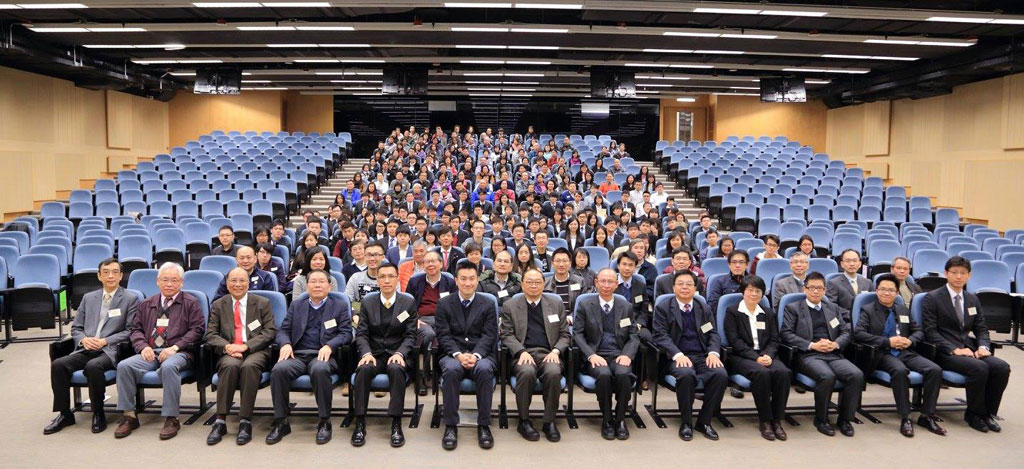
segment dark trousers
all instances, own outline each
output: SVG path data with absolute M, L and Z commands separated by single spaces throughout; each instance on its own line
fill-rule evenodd
M 359 417 L 366 416 L 372 380 L 379 374 L 387 374 L 390 385 L 389 393 L 390 397 L 388 409 L 388 415 L 392 417 L 401 417 L 403 413 L 406 386 L 408 378 L 408 368 L 395 364 L 386 364 L 391 355 L 384 353 L 374 354 L 376 365 L 361 365 L 355 371 L 355 379 L 353 391 L 353 400 L 354 414 Z
M 766 367 L 750 359 L 734 356 L 730 356 L 728 360 L 728 368 L 731 373 L 739 374 L 750 380 L 750 389 L 760 421 L 775 421 L 784 419 L 791 386 L 792 372 L 778 359 L 773 360 L 770 366 Z
M 529 352 L 536 364 L 518 365 L 518 356 L 514 358 L 513 372 L 517 381 L 515 389 L 516 403 L 520 420 L 526 420 L 530 418 L 530 406 L 538 378 L 539 377 L 544 404 L 544 410 L 543 423 L 553 422 L 557 411 L 561 392 L 562 362 L 556 363 L 544 363 L 543 359 L 550 351 L 543 349 L 533 349 Z
M 839 411 L 839 420 L 852 421 L 859 406 L 865 381 L 862 371 L 849 361 L 834 353 L 824 353 L 810 352 L 800 357 L 799 371 L 814 380 L 815 420 L 822 422 L 826 422 L 828 418 L 828 410 L 834 385 L 837 380 L 842 382 L 843 388 L 840 394 Z
M 333 386 L 331 375 L 337 372 L 337 364 L 333 356 L 326 362 L 317 360 L 317 351 L 295 352 L 295 357 L 275 364 L 271 373 L 271 388 L 275 419 L 285 418 L 289 415 L 290 393 L 292 381 L 300 376 L 309 374 L 318 409 L 319 418 L 326 419 L 331 415 Z
M 608 366 L 598 367 L 591 367 L 588 362 L 586 372 L 596 380 L 596 393 L 602 416 L 605 421 L 621 422 L 625 417 L 625 413 L 629 405 L 633 382 L 632 369 L 615 363 L 616 356 L 610 355 L 601 357 L 607 361 Z M 613 395 L 615 396 L 616 404 L 613 417 L 611 404 Z
M 459 421 L 458 411 L 459 407 L 461 381 L 465 378 L 472 379 L 476 384 L 477 411 L 478 415 L 476 423 L 480 426 L 489 426 L 491 418 L 491 404 L 494 388 L 495 364 L 492 358 L 479 359 L 472 369 L 464 369 L 458 360 L 449 355 L 444 357 L 440 360 L 443 401 L 443 417 L 446 425 L 458 425 Z
M 941 364 L 944 369 L 963 374 L 966 378 L 967 413 L 980 417 L 987 417 L 997 414 L 1003 394 L 1008 382 L 1010 371 L 1009 365 L 1004 361 L 993 356 L 982 359 L 952 355 L 943 358 Z
M 885 351 L 876 368 L 891 374 L 890 386 L 892 389 L 898 412 L 902 418 L 908 418 L 911 410 L 909 372 L 914 371 L 923 375 L 922 397 L 923 401 L 921 411 L 925 415 L 935 414 L 937 400 L 942 382 L 941 378 L 942 368 L 931 361 L 915 353 L 903 351 L 898 358 Z
M 106 381 L 104 375 L 105 371 L 114 370 L 115 367 L 107 355 L 100 351 L 81 351 L 54 360 L 51 364 L 51 384 L 53 395 L 53 411 L 59 412 L 71 410 L 70 391 L 72 374 L 76 371 L 83 370 L 88 382 L 90 404 L 94 413 L 102 413 L 105 395 Z
M 692 367 L 677 367 L 673 361 L 669 362 L 666 373 L 676 378 L 676 393 L 677 401 L 683 424 L 692 424 L 692 411 L 699 378 L 703 383 L 703 403 L 697 419 L 697 424 L 709 424 L 712 418 L 717 414 L 728 383 L 728 376 L 724 367 L 716 368 L 709 368 L 706 363 L 706 354 L 688 355 L 692 363 Z
M 217 364 L 218 381 L 217 392 L 217 414 L 225 416 L 229 413 L 236 389 L 240 394 L 239 411 L 239 417 L 243 419 L 252 419 L 256 398 L 263 372 L 267 370 L 270 354 L 267 349 L 256 352 L 243 354 L 243 358 L 239 359 L 226 355 L 221 356 Z

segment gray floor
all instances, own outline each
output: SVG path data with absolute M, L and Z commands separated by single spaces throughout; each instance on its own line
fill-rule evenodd
M 157 415 L 143 415 L 141 428 L 123 441 L 113 438 L 114 414 L 109 414 L 112 428 L 96 436 L 89 432 L 89 413 L 78 413 L 78 424 L 52 436 L 42 436 L 42 428 L 52 419 L 47 350 L 45 343 L 14 343 L 0 352 L 0 467 L 14 467 L 120 463 L 143 465 L 166 463 L 167 458 L 182 459 L 186 467 L 320 467 L 371 464 L 375 467 L 450 467 L 454 464 L 471 464 L 489 467 L 522 467 L 524 457 L 540 457 L 550 467 L 589 464 L 609 467 L 647 461 L 656 464 L 670 458 L 683 465 L 690 461 L 713 461 L 720 465 L 762 467 L 785 465 L 805 468 L 826 463 L 831 467 L 863 466 L 868 459 L 876 461 L 899 459 L 891 464 L 962 466 L 981 463 L 985 467 L 1019 464 L 1024 448 L 1019 442 L 1024 426 L 1024 406 L 1018 398 L 1024 385 L 1020 371 L 1013 374 L 1001 410 L 1003 433 L 980 434 L 966 426 L 959 413 L 942 413 L 949 435 L 943 438 L 920 430 L 912 440 L 898 435 L 898 422 L 892 414 L 880 414 L 881 424 L 866 423 L 856 426 L 857 436 L 828 438 L 815 432 L 809 416 L 797 416 L 800 427 L 788 427 L 789 442 L 766 442 L 757 435 L 755 418 L 733 418 L 734 429 L 715 424 L 722 438 L 716 443 L 699 437 L 686 443 L 676 437 L 677 420 L 667 419 L 668 428 L 658 429 L 644 410 L 641 415 L 649 428 L 633 429 L 630 441 L 603 441 L 599 434 L 599 420 L 580 420 L 579 430 L 569 430 L 563 421 L 559 422 L 563 437 L 562 443 L 526 442 L 514 431 L 515 418 L 508 430 L 495 429 L 496 447 L 486 452 L 476 446 L 474 428 L 460 428 L 460 447 L 451 453 L 440 448 L 441 430 L 429 428 L 434 396 L 422 398 L 425 407 L 422 424 L 417 429 L 406 429 L 407 445 L 399 450 L 388 447 L 388 420 L 371 418 L 367 445 L 354 449 L 349 443 L 350 429 L 337 428 L 342 418 L 335 418 L 334 442 L 320 447 L 314 443 L 314 418 L 292 418 L 293 434 L 272 448 L 263 443 L 271 418 L 255 418 L 255 440 L 247 446 L 237 447 L 231 437 L 212 449 L 204 443 L 209 428 L 200 422 L 184 427 L 176 439 L 161 442 L 157 436 L 163 420 Z M 864 396 L 864 404 L 891 403 L 891 391 L 872 384 Z M 1024 352 L 1010 346 L 998 353 L 1013 366 L 1024 365 Z M 727 395 L 723 405 L 728 408 L 753 406 L 749 395 L 741 401 Z M 577 408 L 597 408 L 592 396 L 577 393 Z M 182 404 L 195 404 L 199 398 L 194 385 L 185 388 Z M 811 394 L 791 394 L 790 406 L 812 404 Z M 293 400 L 300 405 L 313 405 L 312 395 L 293 393 Z M 659 404 L 674 407 L 674 396 L 667 391 L 659 394 Z M 942 390 L 942 402 L 964 395 L 959 389 Z M 257 405 L 269 405 L 270 389 L 261 390 Z M 371 406 L 386 406 L 386 399 L 371 398 Z M 336 390 L 335 405 L 344 406 L 346 399 Z M 234 434 L 238 421 L 229 417 L 229 431 Z M 650 403 L 650 392 L 640 396 L 641 405 Z M 159 392 L 151 392 L 146 398 L 160 400 Z M 463 398 L 463 405 L 473 406 L 472 398 Z M 115 389 L 111 386 L 109 403 L 113 403 Z M 25 338 L 36 334 L 30 332 L 18 334 Z

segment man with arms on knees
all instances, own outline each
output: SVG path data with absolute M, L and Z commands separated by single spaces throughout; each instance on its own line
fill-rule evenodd
M 476 294 L 478 283 L 477 268 L 472 262 L 462 261 L 456 267 L 457 294 L 448 295 L 438 303 L 435 321 L 435 327 L 439 348 L 442 382 L 444 430 L 442 445 L 446 450 L 454 450 L 457 444 L 457 433 L 460 385 L 463 378 L 471 378 L 476 383 L 478 442 L 482 449 L 491 449 L 494 441 L 489 427 L 496 366 L 495 355 L 498 337 L 495 304 L 490 298 Z
M 578 304 L 578 314 L 574 321 L 574 339 L 587 361 L 583 370 L 596 379 L 596 393 L 603 419 L 601 433 L 602 437 L 607 440 L 615 439 L 626 440 L 630 436 L 624 420 L 629 401 L 633 377 L 631 365 L 640 345 L 633 307 L 628 301 L 614 296 L 619 285 L 617 272 L 609 268 L 603 268 L 597 275 L 595 283 L 599 296 L 583 299 Z M 613 393 L 616 399 L 614 415 L 611 407 Z
M 851 327 L 844 317 L 841 309 L 836 305 L 823 300 L 825 289 L 824 276 L 817 271 L 808 274 L 804 283 L 805 301 L 792 303 L 786 306 L 780 334 L 783 341 L 798 351 L 797 365 L 793 368 L 814 380 L 815 419 L 814 423 L 819 432 L 828 436 L 834 436 L 835 432 L 828 419 L 828 411 L 835 382 L 838 380 L 844 385 L 840 397 L 837 425 L 843 435 L 851 437 L 855 434 L 852 422 L 859 404 L 864 384 L 864 375 L 854 364 L 842 357 L 841 350 L 851 342 Z
M 1010 368 L 1006 362 L 992 355 L 989 335 L 978 297 L 964 289 L 971 275 L 971 263 L 960 256 L 953 256 L 945 264 L 946 287 L 929 292 L 922 300 L 922 321 L 926 340 L 937 347 L 936 362 L 945 369 L 959 373 L 966 377 L 966 389 L 967 407 L 965 419 L 972 429 L 982 432 L 1002 430 L 995 420 L 1009 378 Z
M 114 258 L 102 260 L 98 267 L 98 276 L 103 289 L 87 293 L 83 298 L 73 322 L 71 335 L 74 345 L 74 352 L 51 362 L 51 385 L 53 393 L 53 410 L 60 413 L 44 430 L 44 434 L 53 434 L 76 422 L 69 398 L 72 373 L 83 369 L 89 385 L 89 397 L 93 415 L 91 431 L 95 433 L 103 432 L 107 425 L 103 404 L 105 396 L 106 383 L 105 372 L 116 368 L 117 360 L 117 348 L 119 343 L 128 341 L 130 332 L 128 327 L 132 324 L 139 302 L 136 296 L 120 287 L 122 272 L 120 263 Z
M 131 326 L 130 340 L 136 355 L 119 363 L 117 370 L 118 409 L 125 413 L 115 432 L 115 438 L 125 438 L 140 426 L 135 412 L 137 383 L 147 371 L 157 371 L 162 383 L 163 395 L 161 415 L 166 419 L 160 433 L 161 440 L 170 439 L 177 435 L 181 425 L 178 420 L 181 389 L 181 373 L 192 368 L 196 359 L 192 354 L 191 348 L 202 340 L 204 329 L 204 318 L 197 299 L 181 291 L 184 271 L 180 265 L 173 263 L 164 263 L 158 271 L 157 283 L 160 293 L 140 303 Z
M 560 440 L 560 434 L 554 422 L 561 392 L 562 362 L 561 357 L 568 347 L 570 338 L 566 313 L 563 302 L 543 295 L 544 279 L 542 272 L 531 268 L 524 273 L 523 286 L 523 295 L 512 298 L 501 307 L 499 336 L 514 360 L 513 372 L 517 379 L 515 390 L 517 407 L 519 414 L 519 433 L 528 441 L 537 441 L 539 436 L 530 419 L 530 405 L 536 383 L 539 376 L 544 401 L 543 432 L 549 441 L 556 442 Z
M 308 374 L 311 380 L 318 409 L 319 420 L 316 437 L 317 444 L 324 444 L 330 441 L 332 434 L 330 419 L 333 387 L 330 375 L 337 373 L 338 365 L 334 357 L 339 348 L 352 340 L 351 315 L 347 306 L 343 301 L 328 297 L 330 286 L 327 272 L 317 269 L 307 275 L 308 298 L 293 301 L 283 322 L 277 333 L 276 341 L 280 348 L 278 362 L 273 366 L 271 374 L 271 386 L 275 417 L 266 440 L 267 444 L 275 444 L 292 431 L 287 419 L 290 409 L 289 398 L 292 382 L 297 377 Z
M 257 295 L 249 295 L 250 276 L 241 266 L 229 271 L 226 281 L 229 294 L 215 301 L 211 308 L 205 342 L 220 356 L 217 362 L 217 371 L 219 382 L 217 389 L 217 413 L 216 420 L 207 439 L 207 445 L 218 444 L 227 432 L 225 419 L 230 410 L 236 389 L 240 392 L 239 427 L 236 444 L 243 445 L 251 441 L 252 429 L 251 420 L 262 375 L 269 367 L 271 345 L 275 339 L 277 328 L 269 300 Z

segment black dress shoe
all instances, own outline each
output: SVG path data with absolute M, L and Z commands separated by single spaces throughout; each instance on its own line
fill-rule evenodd
M 394 418 L 392 422 L 391 429 L 391 433 L 390 442 L 391 446 L 396 448 L 405 445 L 405 438 L 402 429 L 402 424 L 400 418 Z
M 830 437 L 835 436 L 835 431 L 830 423 L 827 421 L 822 422 L 822 421 L 815 420 L 814 423 L 815 428 L 821 433 L 825 435 Z
M 67 413 L 61 412 L 49 425 L 44 428 L 44 435 L 48 435 L 56 433 L 68 426 L 76 424 L 74 414 L 69 412 Z
M 1000 432 L 1001 428 L 996 421 L 995 418 L 990 416 L 991 417 L 983 418 L 983 419 L 989 430 L 993 432 Z
M 478 426 L 478 440 L 479 446 L 483 449 L 490 449 L 494 446 L 494 441 L 493 436 L 490 430 L 489 426 Z
M 221 441 L 224 435 L 228 434 L 227 433 L 226 423 L 214 423 L 206 441 L 208 445 L 215 445 Z
M 694 428 L 708 439 L 716 442 L 719 438 L 719 436 L 710 424 L 702 424 L 698 423 Z
M 551 442 L 556 442 L 560 441 L 561 436 L 555 422 L 548 422 L 543 424 L 542 430 L 545 435 L 546 439 Z
M 356 424 L 353 433 L 351 437 L 351 443 L 353 446 L 360 447 L 365 444 L 366 436 L 366 426 L 365 419 L 361 417 L 356 419 Z
M 775 441 L 775 435 L 771 423 L 765 421 L 759 422 L 759 431 L 761 436 L 766 440 L 771 441 Z
M 320 445 L 328 443 L 332 438 L 332 426 L 329 419 L 324 419 L 319 422 L 317 426 L 316 439 L 316 443 Z
M 787 441 L 788 436 L 783 427 L 782 420 L 777 420 L 772 422 L 772 426 L 776 439 L 780 441 Z
M 693 437 L 693 429 L 691 425 L 687 423 L 683 423 L 680 427 L 678 433 L 680 438 L 686 441 L 691 441 Z
M 901 421 L 900 432 L 903 436 L 908 437 L 914 437 L 914 430 L 912 422 L 910 418 L 903 418 Z
M 236 438 L 236 445 L 244 445 L 250 442 L 252 438 L 252 427 L 251 422 L 243 421 L 239 423 L 239 429 L 238 434 Z
M 607 420 L 602 422 L 601 435 L 605 440 L 613 440 L 615 437 L 615 428 L 612 422 Z
M 266 438 L 266 444 L 272 445 L 279 442 L 286 436 L 291 433 L 290 424 L 284 419 L 276 420 L 272 425 L 271 429 Z
M 521 420 L 518 425 L 518 431 L 523 438 L 529 441 L 539 441 L 539 434 L 533 426 L 531 420 Z
M 630 435 L 627 427 L 624 421 L 620 421 L 616 426 L 615 431 L 615 438 L 619 440 L 628 440 Z
M 837 425 L 841 434 L 845 436 L 850 437 L 854 436 L 854 428 L 852 424 L 848 421 L 842 420 L 837 420 Z
M 935 419 L 931 416 L 921 415 L 918 420 L 917 424 L 922 427 L 935 434 L 944 436 L 947 433 L 945 429 L 941 427 Z
M 983 433 L 986 433 L 990 430 L 987 424 L 982 418 L 972 415 L 966 417 L 967 424 L 972 428 Z
M 446 450 L 454 450 L 457 446 L 458 435 L 457 426 L 453 425 L 446 425 L 445 428 L 442 439 L 442 447 Z
M 102 411 L 98 413 L 94 413 L 92 419 L 91 431 L 95 434 L 97 433 L 101 433 L 106 430 L 107 426 L 107 421 L 105 415 Z

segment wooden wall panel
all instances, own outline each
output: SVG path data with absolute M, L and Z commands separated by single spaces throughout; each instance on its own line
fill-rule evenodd
M 864 105 L 864 153 L 868 156 L 883 156 L 889 154 L 890 129 L 890 113 L 891 107 L 889 101 L 880 101 Z
M 1003 80 L 1004 124 L 1002 131 L 1004 139 L 1002 145 L 1004 149 L 1020 149 L 1024 148 L 1024 102 L 1024 73 L 1007 77 Z
M 197 95 L 185 92 L 179 93 L 170 102 L 168 120 L 170 146 L 179 146 L 213 130 L 262 131 L 278 132 L 283 130 L 284 101 L 282 91 L 266 91 L 264 92 L 248 92 L 235 96 L 223 96 Z
M 130 149 L 133 142 L 133 107 L 130 95 L 122 93 L 106 91 L 106 100 L 107 148 Z
M 715 140 L 723 140 L 728 136 L 785 136 L 790 139 L 812 147 L 819 153 L 826 150 L 826 106 L 818 100 L 805 103 L 761 103 L 758 97 L 718 95 L 715 113 Z
M 334 131 L 334 97 L 327 95 L 303 95 L 296 91 L 289 91 L 285 97 L 286 103 L 285 115 L 286 119 L 286 124 L 284 129 L 291 132 L 300 131 L 308 133 L 313 132 L 325 133 Z

